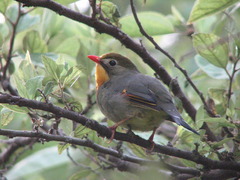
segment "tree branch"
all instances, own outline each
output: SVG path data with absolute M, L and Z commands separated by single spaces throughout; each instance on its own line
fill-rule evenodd
M 70 143 L 70 144 L 88 147 L 100 153 L 111 155 L 110 158 L 114 158 L 114 161 L 117 168 L 122 171 L 138 172 L 136 167 L 133 163 L 135 163 L 141 166 L 144 165 L 148 165 L 156 167 L 166 168 L 173 172 L 180 173 L 177 177 L 182 175 L 192 177 L 196 177 L 200 176 L 200 172 L 200 171 L 192 168 L 176 166 L 177 165 L 164 164 L 158 161 L 152 160 L 141 159 L 141 158 L 121 154 L 116 150 L 108 148 L 98 145 L 94 143 L 88 139 L 84 140 L 68 136 L 62 136 L 47 134 L 47 133 L 28 131 L 6 130 L 0 130 L 0 134 L 13 137 L 28 137 L 34 138 L 35 141 L 40 138 L 40 139 L 44 139 L 47 141 L 56 141 Z M 207 179 L 216 178 L 224 179 L 232 177 L 238 177 L 240 174 L 240 170 L 232 166 L 228 169 L 234 168 L 231 170 L 221 170 L 217 169 L 215 170 L 205 171 L 201 176 L 203 179 Z M 222 162 L 230 165 L 230 162 Z M 26 138 L 26 140 L 31 140 L 28 138 Z M 126 163 L 130 161 L 131 163 Z
M 237 180 L 240 176 L 240 173 L 235 171 L 227 170 L 212 170 L 214 171 L 210 171 L 205 173 L 200 177 L 204 180 L 212 180 L 213 178 L 216 179 L 221 180 L 225 180 L 231 178 L 237 177 Z
M 81 113 L 83 115 L 87 114 L 92 107 L 96 104 L 96 101 L 93 101 L 92 98 L 95 93 L 97 93 L 94 91 L 96 90 L 92 91 L 87 95 L 87 105 L 86 106 Z
M 233 70 L 231 75 L 228 73 L 229 80 L 229 84 L 227 97 L 228 97 L 227 105 L 228 109 L 230 106 L 230 102 L 232 94 L 233 78 L 234 80 L 235 74 L 238 70 L 237 69 L 237 65 L 239 61 L 240 63 L 240 59 L 237 59 L 233 64 Z M 228 72 L 227 70 L 225 67 L 226 72 Z
M 14 42 L 16 34 L 17 26 L 22 15 L 21 12 L 21 5 L 22 4 L 18 3 L 18 13 L 17 18 L 15 22 L 11 22 L 10 20 L 10 24 L 12 25 L 12 31 L 10 41 L 10 46 L 8 51 L 7 60 L 6 58 L 6 63 L 3 69 L 3 80 L 5 80 L 7 75 L 7 71 L 11 61 L 13 48 L 14 44 Z
M 30 144 L 34 143 L 37 140 L 34 138 L 26 138 L 26 136 L 21 136 L 25 138 L 17 138 L 13 139 L 11 143 L 8 148 L 6 148 L 2 153 L 1 151 L 0 158 L 0 165 L 4 164 L 10 159 L 11 155 L 21 147 L 23 147 Z
M 44 139 L 47 141 L 56 141 L 70 143 L 70 144 L 82 146 L 91 148 L 96 151 L 100 153 L 108 154 L 121 159 L 124 160 L 135 163 L 142 164 L 151 164 L 157 166 L 159 166 L 159 162 L 157 161 L 151 160 L 147 160 L 136 157 L 125 155 L 123 155 L 116 150 L 109 148 L 104 147 L 94 143 L 88 139 L 85 140 L 68 136 L 62 136 L 49 134 L 41 132 L 29 131 L 10 130 L 4 129 L 0 129 L 0 135 L 2 135 L 10 137 L 29 137 L 37 139 Z
M 92 15 L 91 15 L 93 19 L 95 19 L 97 14 L 96 4 L 96 0 L 89 0 L 90 4 L 90 5 L 92 8 Z
M 213 170 L 200 172 L 200 170 L 197 170 L 192 168 L 176 166 L 176 165 L 165 164 L 165 167 L 162 168 L 166 168 L 169 170 L 173 172 L 172 175 L 174 177 L 178 179 L 183 179 L 183 180 L 191 178 L 200 178 L 204 180 L 208 180 L 207 179 L 211 180 L 214 178 L 218 179 L 219 180 L 224 180 L 230 178 L 239 177 L 240 173 L 235 171 L 227 170 Z M 133 163 L 111 156 L 110 155 L 108 159 L 112 164 L 113 162 L 114 167 L 118 169 L 120 171 L 125 171 L 135 173 L 139 173 L 139 172 L 143 173 L 144 171 L 148 171 L 148 168 L 153 168 L 150 166 L 146 167 L 146 166 L 143 167 L 138 164 Z M 154 166 L 155 168 L 157 167 L 155 166 Z
M 200 176 L 200 170 L 194 169 L 195 168 L 183 167 L 169 164 L 164 162 L 165 167 L 170 170 L 170 171 L 175 172 L 182 174 L 188 174 L 196 176 Z
M 97 132 L 100 136 L 110 138 L 111 136 L 111 130 L 105 126 L 101 125 L 97 121 L 89 119 L 86 117 L 75 112 L 66 110 L 56 106 L 50 103 L 45 103 L 33 100 L 22 98 L 17 96 L 13 96 L 6 94 L 0 94 L 0 103 L 5 103 L 13 105 L 21 106 L 53 113 L 59 117 L 63 117 L 79 123 Z M 174 147 L 164 146 L 156 144 L 152 151 L 172 156 L 181 158 L 192 161 L 196 163 L 201 164 L 206 168 L 217 169 L 223 169 L 240 171 L 240 163 L 227 161 L 220 161 L 212 160 L 193 152 L 180 150 Z M 128 142 L 133 143 L 142 147 L 150 149 L 152 147 L 152 143 L 136 135 L 132 135 L 116 132 L 115 135 L 115 139 Z M 25 132 L 25 134 L 21 131 L 0 130 L 0 134 L 5 135 L 11 137 L 20 136 L 31 137 L 35 137 L 48 138 L 49 135 L 35 132 Z M 52 140 L 61 141 L 70 143 L 74 144 L 79 143 L 77 138 L 71 139 L 65 137 L 52 135 Z M 98 149 L 99 145 L 92 145 L 92 143 L 87 144 L 82 142 L 79 145 L 85 144 L 88 147 L 93 147 Z

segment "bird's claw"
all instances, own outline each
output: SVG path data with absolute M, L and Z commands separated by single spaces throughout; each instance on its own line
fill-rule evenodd
M 108 128 L 111 130 L 112 134 L 109 140 L 108 142 L 107 140 L 107 144 L 110 144 L 113 140 L 115 136 L 116 128 L 118 127 L 112 126 Z

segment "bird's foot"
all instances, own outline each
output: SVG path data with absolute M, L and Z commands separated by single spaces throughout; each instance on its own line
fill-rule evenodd
M 155 145 L 156 145 L 154 141 L 147 140 L 151 143 L 151 145 L 149 149 L 147 147 L 146 152 L 147 154 L 151 154 L 154 149 Z
M 154 128 L 152 133 L 148 140 L 151 144 L 150 149 L 147 149 L 146 151 L 147 153 L 151 153 L 153 150 L 155 146 L 155 142 L 153 141 L 155 133 L 157 128 Z
M 109 141 L 106 142 L 109 144 L 110 144 L 113 140 L 114 139 L 116 130 L 118 126 L 112 125 L 114 126 L 107 127 L 110 129 L 112 133 L 111 137 L 110 137 Z
M 115 136 L 115 134 L 117 127 L 121 125 L 129 119 L 130 118 L 126 118 L 118 122 L 112 126 L 109 127 L 109 128 L 112 132 L 112 134 L 108 143 L 111 143 Z

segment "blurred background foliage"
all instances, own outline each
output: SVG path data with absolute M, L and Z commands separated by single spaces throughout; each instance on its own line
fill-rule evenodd
M 212 12 L 210 16 L 200 15 L 200 20 L 192 14 L 195 1 L 189 0 L 147 0 L 145 4 L 143 0 L 136 0 L 135 5 L 140 19 L 145 29 L 163 49 L 170 53 L 187 72 L 198 88 L 208 100 L 213 100 L 216 112 L 224 118 L 209 118 L 205 111 L 199 98 L 184 77 L 163 54 L 156 50 L 146 39 L 142 37 L 132 16 L 129 1 L 112 0 L 103 2 L 104 15 L 110 19 L 112 23 L 116 25 L 137 41 L 141 40 L 148 50 L 166 69 L 171 75 L 177 79 L 184 92 L 198 110 L 195 124 L 183 110 L 182 115 L 191 126 L 199 129 L 203 122 L 207 122 L 214 133 L 219 136 L 223 127 L 234 129 L 239 128 L 240 108 L 240 72 L 236 72 L 232 82 L 232 95 L 229 101 L 227 94 L 230 82 L 228 74 L 232 75 L 234 64 L 239 58 L 239 49 L 240 45 L 239 38 L 240 14 L 239 5 L 233 1 L 226 6 Z M 154 76 L 154 72 L 135 54 L 109 35 L 97 33 L 94 29 L 59 15 L 45 8 L 27 8 L 19 6 L 17 2 L 10 0 L 0 0 L 0 21 L 1 67 L 6 63 L 14 27 L 11 22 L 19 21 L 15 30 L 11 64 L 8 69 L 11 83 L 22 97 L 44 101 L 42 92 L 53 104 L 80 112 L 87 104 L 88 94 L 95 100 L 94 64 L 85 56 L 90 55 L 99 55 L 110 52 L 118 52 L 132 60 L 141 72 Z M 160 171 L 156 167 L 145 170 L 140 176 L 110 168 L 110 163 L 99 160 L 97 152 L 81 147 L 64 146 L 56 142 L 46 142 L 42 144 L 38 144 L 20 149 L 10 161 L 13 165 L 5 175 L 9 179 L 40 179 L 100 179 L 144 179 L 159 176 L 170 178 L 170 173 L 166 170 Z M 166 145 L 170 141 L 177 148 L 188 150 L 196 149 L 194 143 L 198 143 L 200 153 L 212 159 L 218 159 L 217 153 L 228 152 L 234 147 L 233 137 L 216 143 L 203 142 L 200 138 L 187 131 L 168 123 L 164 123 L 163 128 L 167 125 L 173 133 L 178 128 L 176 136 L 172 139 L 160 132 L 155 138 L 155 142 Z M 28 115 L 29 109 L 10 106 L 1 105 L 1 128 L 21 130 L 32 130 L 32 124 Z M 109 144 L 104 140 L 98 137 L 96 133 L 79 125 L 74 131 L 72 122 L 63 119 L 59 126 L 65 134 L 80 138 L 88 138 L 99 144 L 108 147 L 117 145 L 116 140 Z M 91 11 L 88 0 L 73 1 L 58 0 L 58 2 L 86 15 L 90 15 Z M 158 155 L 146 155 L 145 150 L 133 144 L 123 143 L 124 153 L 148 159 L 159 159 Z M 106 125 L 112 124 L 106 120 L 95 105 L 85 115 Z M 164 160 L 172 163 L 195 167 L 194 163 L 181 159 L 177 160 L 161 155 Z M 135 133 L 147 139 L 151 132 L 141 133 Z M 49 115 L 45 112 L 30 110 L 40 116 Z M 239 146 L 233 152 L 235 157 L 239 157 L 240 151 Z M 45 123 L 52 125 L 54 118 Z M 77 163 L 73 163 L 67 154 L 71 156 Z M 176 99 L 176 102 L 181 110 L 180 101 Z M 4 149 L 5 145 L 0 143 L 0 149 Z M 19 15 L 19 9 L 25 13 Z M 239 62 L 235 69 L 240 68 Z M 202 136 L 205 130 L 200 130 Z M 228 116 L 228 122 L 224 117 Z M 240 139 L 239 133 L 236 138 Z

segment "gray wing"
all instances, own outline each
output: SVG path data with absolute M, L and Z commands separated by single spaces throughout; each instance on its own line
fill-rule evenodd
M 169 116 L 169 120 L 171 120 L 178 124 L 195 133 L 199 134 L 187 124 L 181 116 L 177 109 L 172 100 L 172 98 L 169 92 L 161 82 L 155 78 L 141 74 L 137 74 L 132 83 L 131 80 L 126 89 L 126 94 L 132 102 L 137 103 L 139 103 L 139 105 L 149 107 L 155 110 L 162 111 L 163 111 Z

